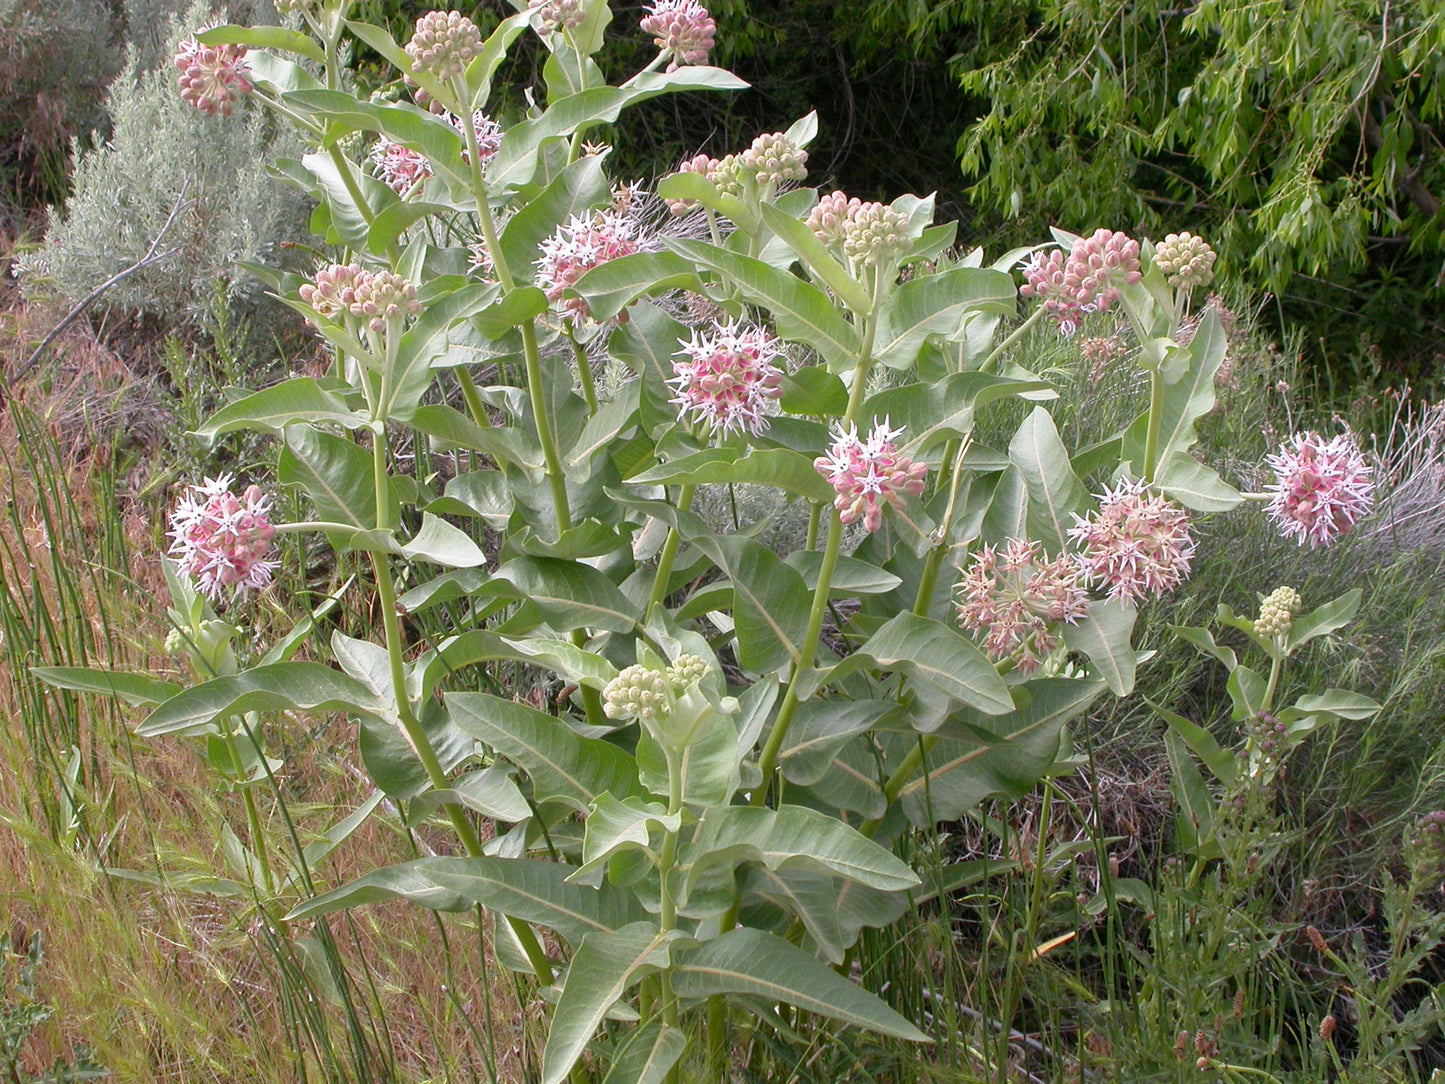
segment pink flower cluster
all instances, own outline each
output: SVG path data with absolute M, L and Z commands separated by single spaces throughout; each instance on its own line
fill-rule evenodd
M 892 430 L 886 417 L 882 422 L 875 424 L 866 441 L 860 438 L 853 422 L 847 430 L 836 426 L 828 455 L 816 458 L 813 465 L 833 487 L 837 495 L 834 503 L 845 525 L 861 519 L 868 532 L 876 531 L 880 527 L 884 503 L 901 509 L 905 494 L 919 495 L 923 492 L 927 463 L 916 462 L 898 452 L 895 442 L 904 430 Z
M 1107 311 L 1118 298 L 1121 286 L 1137 283 L 1142 276 L 1138 242 L 1119 232 L 1101 228 L 1087 238 L 1078 238 L 1066 256 L 1058 249 L 1032 254 L 1023 267 L 1026 283 L 1019 291 L 1022 296 L 1040 298 L 1064 336 L 1073 336 L 1088 313 Z
M 1039 541 L 1011 538 L 1000 553 L 992 544 L 977 552 L 959 585 L 958 618 L 962 628 L 983 637 L 983 648 L 994 662 L 1017 654 L 1017 669 L 1031 674 L 1059 643 L 1054 629 L 1060 621 L 1075 625 L 1087 613 L 1088 593 L 1080 581 L 1080 565 L 1066 553 L 1049 562 Z
M 433 174 L 426 155 L 384 138 L 373 146 L 369 156 L 375 168 L 376 176 L 401 196 L 409 192 L 420 182 Z
M 573 216 L 542 244 L 542 256 L 537 262 L 537 282 L 554 304 L 559 303 L 578 320 L 589 316 L 586 301 L 579 298 L 564 299 L 564 294 L 587 272 L 607 262 L 639 251 L 636 224 L 627 215 L 604 209 L 588 216 Z
M 1294 538 L 1299 545 L 1328 546 L 1372 510 L 1374 498 L 1373 470 L 1348 432 L 1327 440 L 1315 432 L 1293 435 L 1275 455 L 1266 456 L 1266 462 L 1275 475 L 1275 481 L 1263 488 L 1272 494 L 1267 511 L 1286 538 Z
M 245 59 L 247 46 L 236 44 L 204 46 L 193 39 L 181 43 L 173 61 L 180 74 L 178 84 L 182 99 L 208 115 L 230 116 L 237 98 L 252 92 L 254 85 L 250 78 L 250 69 Z
M 736 320 L 725 323 L 714 322 L 713 332 L 704 334 L 694 330 L 691 341 L 679 340 L 686 360 L 674 362 L 677 397 L 670 401 L 679 406 L 680 416 L 709 424 L 725 435 L 734 430 L 758 435 L 768 428 L 766 404 L 782 396 L 782 370 L 774 363 L 784 355 L 777 340 L 762 328 L 743 326 Z
M 856 197 L 850 198 L 840 190 L 836 190 L 821 197 L 809 215 L 806 224 L 825 247 L 834 247 L 842 244 L 847 228 L 853 217 L 862 206 L 862 201 Z
M 230 492 L 233 476 L 226 474 L 189 487 L 171 515 L 169 536 L 174 540 L 168 551 L 177 561 L 183 573 L 195 580 L 202 593 L 215 600 L 226 589 L 234 589 L 238 597 L 268 586 L 277 563 L 267 558 L 276 532 L 269 518 L 270 502 L 258 486 L 249 485 L 239 497 Z
M 1068 537 L 1083 548 L 1079 558 L 1082 577 L 1088 584 L 1105 586 L 1110 599 L 1130 601 L 1170 591 L 1188 576 L 1195 547 L 1187 513 L 1163 496 L 1150 493 L 1148 482 L 1121 480 L 1114 489 L 1104 489 L 1098 512 L 1086 519 L 1074 515 L 1076 525 L 1068 531 Z
M 387 320 L 418 315 L 420 308 L 415 286 L 397 274 L 386 270 L 370 272 L 354 264 L 330 266 L 318 272 L 314 284 L 303 284 L 299 289 L 300 298 L 322 318 L 334 321 L 346 315 L 367 319 L 371 329 L 379 333 L 385 330 Z
M 500 125 L 482 110 L 477 110 L 473 113 L 472 124 L 477 140 L 480 159 L 483 165 L 496 155 L 500 148 L 503 133 Z M 463 117 L 450 116 L 451 123 L 462 136 L 465 142 L 466 134 Z M 469 152 L 464 146 L 462 157 L 464 162 L 469 162 Z
M 640 23 L 641 30 L 653 36 L 655 44 L 670 60 L 667 71 L 675 71 L 680 64 L 705 64 L 715 42 L 716 24 L 704 6 L 696 0 L 654 0 Z

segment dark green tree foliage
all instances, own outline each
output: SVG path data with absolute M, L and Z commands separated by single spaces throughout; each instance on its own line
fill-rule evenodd
M 1157 234 L 1186 227 L 1207 232 L 1223 260 L 1280 293 L 1300 275 L 1354 288 L 1326 300 L 1359 311 L 1388 298 L 1376 321 L 1401 325 L 1401 315 L 1441 287 L 1440 197 L 1445 194 L 1445 5 L 1417 0 L 1273 0 L 1245 5 L 1229 0 L 1028 0 L 874 0 L 872 16 L 880 28 L 905 17 L 916 40 L 959 45 L 952 62 L 965 90 L 984 104 L 958 143 L 973 198 L 1008 214 L 1084 229 L 1106 224 Z

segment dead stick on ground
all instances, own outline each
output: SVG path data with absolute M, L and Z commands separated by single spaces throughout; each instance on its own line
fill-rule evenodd
M 128 277 L 169 257 L 178 250 L 173 248 L 162 252 L 156 251 L 174 223 L 185 203 L 185 196 L 190 184 L 189 178 L 179 192 L 166 220 L 143 256 L 137 261 L 94 289 L 71 309 L 63 319 L 51 329 L 13 377 L 18 378 L 31 370 L 39 361 L 48 347 L 104 293 Z

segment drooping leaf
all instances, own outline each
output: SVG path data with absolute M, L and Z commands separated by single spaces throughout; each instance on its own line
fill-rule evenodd
M 814 502 L 831 502 L 835 495 L 834 490 L 814 467 L 810 458 L 791 449 L 728 448 L 711 448 L 662 463 L 628 480 L 640 484 L 765 484 Z
M 994 666 L 970 640 L 942 623 L 904 611 L 888 620 L 851 655 L 830 669 L 819 671 L 814 682 L 808 682 L 802 688 L 809 693 L 816 687 L 834 684 L 851 674 L 871 669 L 895 672 L 926 682 L 960 702 L 986 712 L 1001 714 L 1013 711 L 1014 703 L 1007 687 Z
M 1096 674 L 1104 679 L 1115 696 L 1128 696 L 1134 688 L 1137 666 L 1137 656 L 1130 642 L 1137 614 L 1136 607 L 1118 600 L 1090 600 L 1086 614 L 1075 624 L 1063 626 L 1064 642 L 1070 650 L 1082 652 L 1089 657 Z
M 458 726 L 524 770 L 531 779 L 536 802 L 559 801 L 584 814 L 601 793 L 624 797 L 640 794 L 635 763 L 622 749 L 601 740 L 578 736 L 566 723 L 526 705 L 483 693 L 448 693 L 445 699 Z
M 908 369 L 914 364 L 925 341 L 932 335 L 951 336 L 960 332 L 969 313 L 985 310 L 1011 315 L 1017 308 L 1017 292 L 1011 276 L 995 270 L 961 267 L 940 274 L 919 276 L 905 283 L 896 291 L 883 312 L 875 349 L 876 359 L 895 369 Z
M 1022 476 L 1028 492 L 1030 536 L 1041 540 L 1052 555 L 1065 549 L 1067 530 L 1073 525 L 1070 514 L 1081 511 L 1088 497 L 1083 485 L 1074 473 L 1068 454 L 1050 414 L 1042 407 L 1036 407 L 1019 428 L 1009 445 L 1009 458 Z
M 191 687 L 167 699 L 141 723 L 136 732 L 144 737 L 201 732 L 215 720 L 246 711 L 349 711 L 385 720 L 391 711 L 390 706 L 359 681 L 322 664 L 313 662 L 285 662 L 256 667 L 238 674 L 219 677 Z
M 757 930 L 742 928 L 729 931 L 685 954 L 681 953 L 671 972 L 674 991 L 683 998 L 703 998 L 715 995 L 736 995 L 758 997 L 768 1002 L 782 1002 L 830 1019 L 908 1041 L 926 1042 L 929 1038 L 875 996 L 848 981 L 804 951 L 778 937 Z
M 312 918 L 344 909 L 400 897 L 434 910 L 464 911 L 478 904 L 524 922 L 553 929 L 574 946 L 589 933 L 617 930 L 645 916 L 630 892 L 619 891 L 606 884 L 593 888 L 568 882 L 576 867 L 557 862 L 529 859 L 448 856 L 426 858 L 380 869 L 339 888 L 299 904 L 286 918 L 290 921 Z
M 593 628 L 615 632 L 630 632 L 637 623 L 636 608 L 604 574 L 587 565 L 547 558 L 523 557 L 505 562 L 480 588 L 477 594 L 487 597 L 513 598 L 527 602 L 539 612 L 544 620 L 563 631 L 579 628 Z
M 554 1012 L 543 1055 L 543 1084 L 563 1084 L 613 1004 L 641 978 L 669 965 L 668 943 L 676 933 L 659 931 L 655 923 L 639 922 L 616 931 L 588 934 L 583 940 L 568 969 L 565 987 Z
M 661 1084 L 686 1049 L 688 1036 L 682 1030 L 668 1026 L 660 1019 L 654 1018 L 630 1035 L 615 1054 L 602 1084 Z
M 749 538 L 705 534 L 692 539 L 693 543 L 727 573 L 734 588 L 734 616 L 737 627 L 739 663 L 747 669 L 760 674 L 771 672 L 791 661 L 809 664 L 801 656 L 810 600 L 801 576 L 766 547 Z
M 49 667 L 32 667 L 30 672 L 38 679 L 56 688 L 116 697 L 133 706 L 157 706 L 182 691 L 183 686 L 143 674 L 112 671 L 98 668 L 65 666 Z
M 314 379 L 297 377 L 246 396 L 218 410 L 192 435 L 206 448 L 213 447 L 219 436 L 241 429 L 251 429 L 275 434 L 291 423 L 333 424 L 353 430 L 366 422 L 366 414 L 350 408 L 341 396 L 320 386 Z

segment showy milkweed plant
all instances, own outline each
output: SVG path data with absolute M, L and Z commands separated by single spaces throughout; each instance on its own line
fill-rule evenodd
M 998 793 L 1023 794 L 1067 753 L 1066 725 L 1103 694 L 1132 691 L 1136 607 L 1189 575 L 1195 515 L 1232 510 L 1243 496 L 1192 452 L 1227 342 L 1212 308 L 1179 335 L 1213 254 L 1185 234 L 1155 246 L 1106 229 L 1035 252 L 996 263 L 955 251 L 956 224 L 935 224 L 932 196 L 871 202 L 806 186 L 813 115 L 715 159 L 701 152 L 647 186 L 609 177 L 606 135 L 633 104 L 659 95 L 739 90 L 743 82 L 706 62 L 717 27 L 695 0 L 656 0 L 635 30 L 658 45 L 652 64 L 612 86 L 595 60 L 614 14 L 603 0 L 522 2 L 487 33 L 458 11 L 426 13 L 407 42 L 353 18 L 345 0 L 296 0 L 303 29 L 214 27 L 182 51 L 180 91 L 208 113 L 268 109 L 313 142 L 313 152 L 277 168 L 313 197 L 326 260 L 308 276 L 272 275 L 269 285 L 328 344 L 331 371 L 262 389 L 226 405 L 196 435 L 211 444 L 243 428 L 273 434 L 280 453 L 275 484 L 296 490 L 315 512 L 306 522 L 274 523 L 260 489 L 235 499 L 256 517 L 226 529 L 198 500 L 221 501 L 221 481 L 197 492 L 176 522 L 177 555 L 209 595 L 266 587 L 273 536 L 290 532 L 365 558 L 380 628 L 376 643 L 335 634 L 302 662 L 289 651 L 151 701 L 143 735 L 231 733 L 227 720 L 248 712 L 340 711 L 357 720 L 365 769 L 393 802 L 446 817 L 465 855 L 422 858 L 292 904 L 291 924 L 391 895 L 444 911 L 484 907 L 497 916 L 496 953 L 553 1007 L 540 1072 L 545 1084 L 586 1077 L 604 1062 L 608 1080 L 726 1079 L 736 1029 L 823 1020 L 923 1042 L 917 1026 L 845 975 L 862 930 L 897 920 L 919 880 L 891 844 Z M 1124 311 L 1151 391 L 1133 423 L 1078 464 L 1052 420 L 1052 386 L 1012 360 L 1020 293 L 1068 334 L 1092 311 Z M 700 486 L 773 486 L 808 511 L 806 546 L 776 554 L 744 532 L 717 532 L 692 509 Z M 507 124 L 487 113 L 496 73 L 519 36 L 533 33 L 549 53 L 530 109 Z M 391 63 L 400 101 L 362 100 L 349 91 L 338 61 L 349 35 Z M 462 680 L 500 662 L 560 691 L 549 711 Z M 1022 422 L 1002 448 L 974 439 L 978 412 L 1023 401 Z M 412 643 L 401 618 L 429 612 L 449 630 L 440 642 Z M 395 451 L 405 439 L 448 467 L 424 475 Z M 51 680 L 98 687 L 95 677 L 51 669 Z M 635 1022 L 598 1045 L 607 1018 Z

